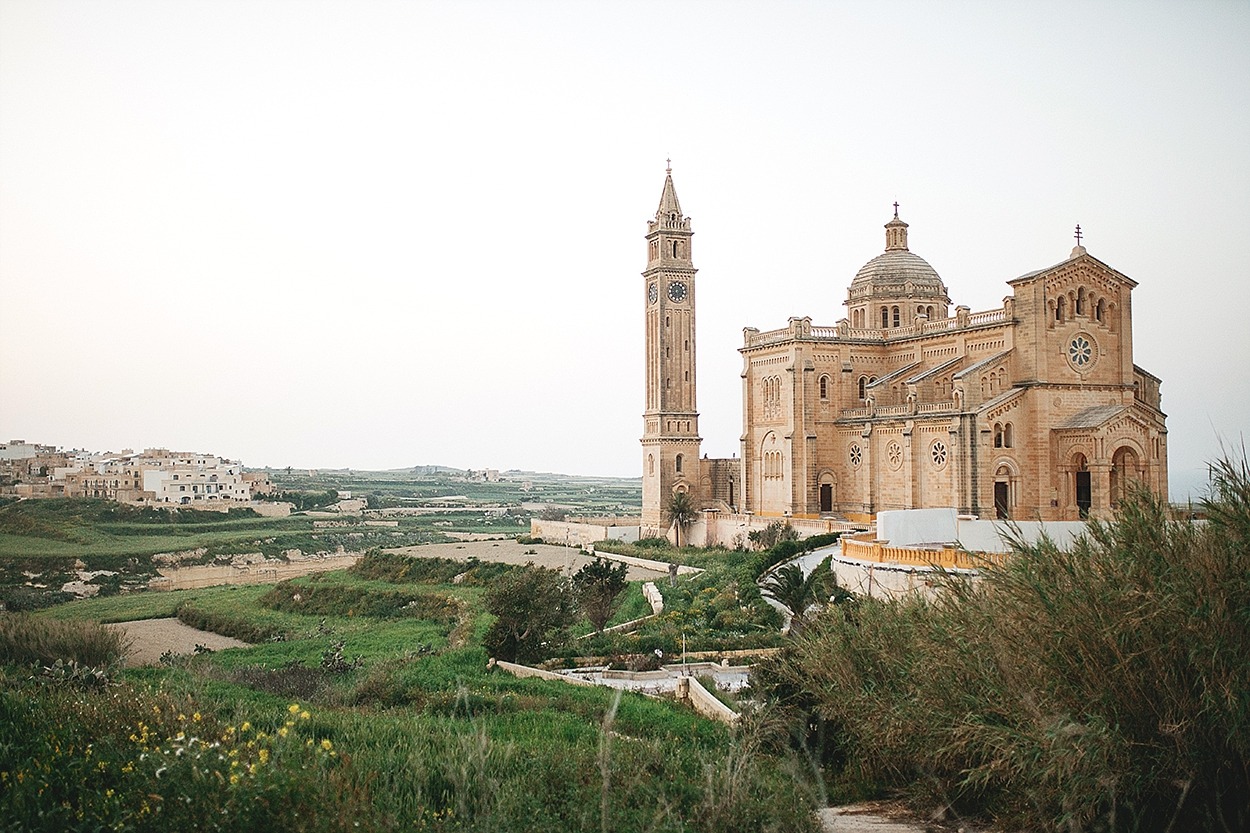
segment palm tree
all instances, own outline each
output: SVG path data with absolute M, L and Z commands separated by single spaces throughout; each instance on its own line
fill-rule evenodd
M 805 576 L 799 564 L 789 564 L 774 571 L 761 585 L 761 592 L 786 608 L 791 614 L 790 633 L 796 633 L 806 622 L 805 612 L 814 604 L 823 604 L 829 599 L 828 581 L 832 576 L 831 572 L 821 569 L 823 562 Z
M 675 491 L 671 496 L 666 506 L 666 513 L 669 519 L 675 526 L 677 530 L 677 545 L 680 549 L 682 530 L 686 528 L 698 518 L 698 513 L 688 493 L 684 491 Z

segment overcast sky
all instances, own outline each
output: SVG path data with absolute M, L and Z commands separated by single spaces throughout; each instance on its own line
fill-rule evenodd
M 705 453 L 730 457 L 741 433 L 741 329 L 783 327 L 791 314 L 833 326 L 855 271 L 882 250 L 894 199 L 910 227 L 909 247 L 937 268 L 954 302 L 977 311 L 1001 307 L 1009 279 L 1067 258 L 1080 222 L 1089 252 L 1133 279 L 1135 363 L 1162 378 L 1174 498 L 1201 493 L 1208 460 L 1241 441 L 1250 411 L 1250 2 L 911 3 L 767 2 L 65 2 L 0 0 L 0 437 L 95 449 L 161 447 L 217 453 L 254 466 L 389 468 L 423 464 L 638 476 L 643 402 L 643 235 L 660 197 L 666 157 L 693 229 L 698 282 L 698 400 Z

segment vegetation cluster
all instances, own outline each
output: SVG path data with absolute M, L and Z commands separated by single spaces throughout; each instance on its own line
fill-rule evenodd
M 1047 541 L 1029 545 L 1017 540 L 1004 568 L 987 570 L 976 587 L 952 576 L 935 599 L 910 598 L 889 603 L 864 601 L 850 614 L 838 607 L 814 622 L 768 670 L 774 696 L 796 708 L 813 755 L 840 764 L 844 789 L 908 789 L 957 812 L 996 817 L 1011 825 L 1043 830 L 1192 831 L 1240 830 L 1250 821 L 1250 482 L 1245 464 L 1219 466 L 1205 526 L 1173 521 L 1166 505 L 1142 492 L 1121 504 L 1116 522 L 1091 524 L 1088 536 L 1067 553 Z

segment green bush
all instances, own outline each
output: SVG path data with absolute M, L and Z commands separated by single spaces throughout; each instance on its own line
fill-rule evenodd
M 279 611 L 315 616 L 363 616 L 379 618 L 409 617 L 443 623 L 454 622 L 462 608 L 455 598 L 439 593 L 420 593 L 376 590 L 371 588 L 314 582 L 298 583 L 289 580 L 281 582 L 258 600 L 262 606 Z
M 10 613 L 0 615 L 0 664 L 29 665 L 33 663 L 48 666 L 59 660 L 89 667 L 99 667 L 111 665 L 121 660 L 129 645 L 121 632 L 93 623 L 57 621 Z
M 468 586 L 488 586 L 505 573 L 517 568 L 513 565 L 483 561 L 473 558 L 463 561 L 441 558 L 415 557 L 396 553 L 375 550 L 368 553 L 348 569 L 350 573 L 364 579 L 384 581 L 395 583 L 451 584 L 456 577 L 463 576 L 459 583 Z
M 987 570 L 980 586 L 968 586 L 952 576 L 944 593 L 931 603 L 918 598 L 858 605 L 854 621 L 834 610 L 817 621 L 795 647 L 793 660 L 778 667 L 785 684 L 802 691 L 839 732 L 849 771 L 885 787 L 916 786 L 967 811 L 988 813 L 1043 830 L 1243 830 L 1250 820 L 1245 798 L 1250 792 L 1250 475 L 1244 463 L 1220 467 L 1205 526 L 1171 521 L 1167 507 L 1148 493 L 1138 493 L 1122 504 L 1114 523 L 1094 523 L 1069 553 L 1046 541 L 1030 546 L 1017 541 L 1005 567 Z
M 190 627 L 237 639 L 241 641 L 255 644 L 282 640 L 289 636 L 286 632 L 276 627 L 260 625 L 250 621 L 233 617 L 217 612 L 204 610 L 186 601 L 178 605 L 175 611 L 175 618 Z

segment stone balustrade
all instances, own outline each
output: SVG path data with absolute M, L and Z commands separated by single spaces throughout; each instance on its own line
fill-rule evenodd
M 984 567 L 988 564 L 1001 565 L 1004 555 L 1000 553 L 975 553 L 948 546 L 929 548 L 891 547 L 880 541 L 848 536 L 841 538 L 842 554 L 848 558 L 885 564 L 895 564 L 975 570 Z

